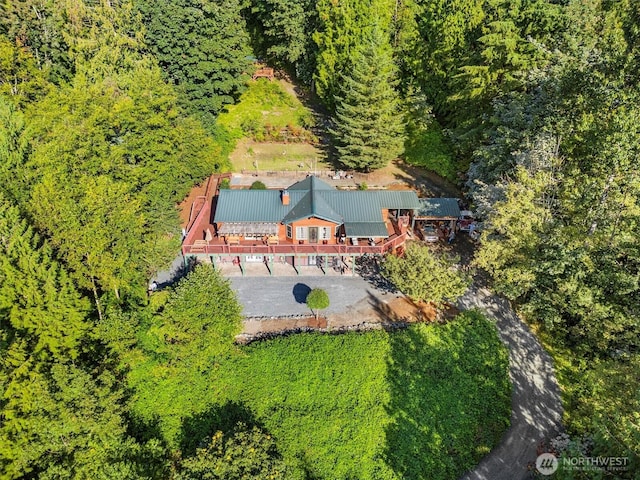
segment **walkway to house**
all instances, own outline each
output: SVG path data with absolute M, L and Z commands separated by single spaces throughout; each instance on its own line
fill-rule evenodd
M 538 443 L 542 440 L 553 437 L 562 430 L 562 407 L 559 388 L 555 377 L 552 359 L 540 344 L 535 336 L 512 309 L 508 301 L 491 294 L 488 290 L 474 286 L 458 302 L 462 309 L 479 308 L 495 320 L 501 340 L 509 348 L 510 377 L 513 384 L 511 426 L 505 433 L 500 443 L 487 456 L 483 458 L 477 467 L 463 476 L 460 480 L 521 480 L 532 478 L 531 472 L 527 471 L 527 465 L 535 464 Z

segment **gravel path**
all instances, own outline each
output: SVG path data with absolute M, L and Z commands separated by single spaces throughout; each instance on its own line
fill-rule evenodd
M 496 321 L 500 337 L 509 350 L 510 376 L 513 385 L 511 426 L 505 433 L 501 441 L 479 464 L 476 468 L 463 476 L 460 480 L 518 480 L 532 478 L 526 466 L 536 460 L 536 448 L 542 439 L 554 436 L 562 430 L 562 407 L 559 388 L 555 377 L 552 359 L 544 350 L 533 333 L 529 329 L 517 316 L 511 308 L 508 301 L 492 294 L 486 289 L 473 287 L 459 301 L 459 306 L 464 309 L 479 308 Z

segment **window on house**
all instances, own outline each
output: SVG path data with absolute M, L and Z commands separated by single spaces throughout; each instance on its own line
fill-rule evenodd
M 320 239 L 323 240 L 329 240 L 331 237 L 331 227 L 321 227 L 320 230 Z
M 292 226 L 290 225 L 286 225 L 286 234 L 287 238 L 292 238 Z
M 296 227 L 296 239 L 301 240 L 307 240 L 308 238 L 308 227 Z

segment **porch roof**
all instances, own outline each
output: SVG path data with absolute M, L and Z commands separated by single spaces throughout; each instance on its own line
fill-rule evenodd
M 460 211 L 457 199 L 453 198 L 422 198 L 420 201 L 420 207 L 416 215 L 416 219 L 440 219 L 449 220 L 458 219 L 460 215 Z
M 349 238 L 385 238 L 389 236 L 387 228 L 384 222 L 351 222 L 349 223 L 345 223 L 345 236 Z
M 230 222 L 222 224 L 218 231 L 219 235 L 278 235 L 278 225 L 275 223 L 253 222 Z

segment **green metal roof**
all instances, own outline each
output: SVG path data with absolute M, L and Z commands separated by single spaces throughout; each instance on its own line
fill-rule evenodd
M 382 216 L 382 209 L 398 209 L 417 210 L 422 206 L 414 191 L 347 191 L 337 190 L 322 181 L 311 176 L 287 188 L 290 198 L 289 205 L 282 205 L 281 190 L 220 190 L 215 211 L 214 222 L 277 222 L 290 223 L 303 218 L 316 217 L 339 224 L 346 223 L 384 223 Z
M 281 192 L 277 190 L 228 190 L 224 189 L 219 191 L 214 217 L 214 222 L 268 222 L 279 223 L 286 216 L 293 206 L 303 198 L 306 192 L 302 191 L 290 191 L 290 205 L 283 205 L 281 199 Z
M 310 190 L 306 194 L 300 201 L 296 203 L 282 221 L 287 224 L 303 218 L 315 217 L 339 224 L 343 224 L 343 219 L 341 215 L 335 212 L 320 194 L 314 190 Z
M 304 190 L 306 191 L 311 190 L 334 190 L 336 189 L 332 186 L 314 176 L 309 176 L 304 179 L 288 187 L 288 190 Z
M 345 235 L 349 238 L 373 238 L 380 237 L 385 238 L 389 235 L 386 226 L 384 222 L 353 222 L 349 223 L 345 223 Z
M 458 218 L 460 215 L 460 211 L 457 199 L 453 198 L 424 198 L 420 200 L 420 207 L 415 217 L 436 218 Z

